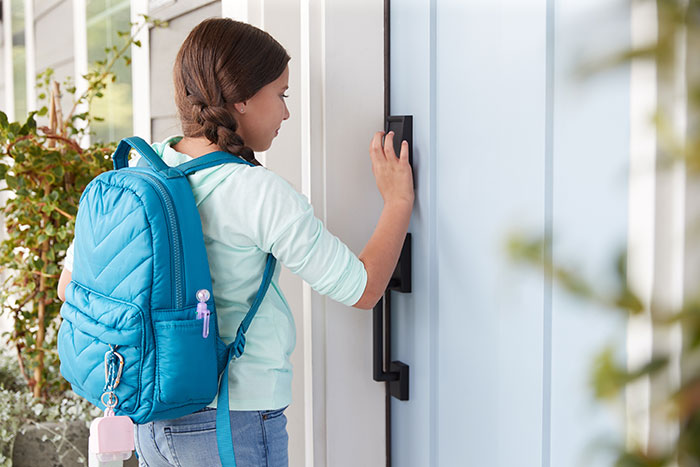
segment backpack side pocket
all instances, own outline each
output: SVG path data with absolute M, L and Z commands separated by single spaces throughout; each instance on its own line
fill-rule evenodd
M 203 320 L 191 319 L 153 322 L 156 342 L 157 378 L 158 385 L 157 390 L 159 401 L 166 404 L 187 404 L 202 403 L 207 404 L 213 400 L 217 392 L 217 365 L 215 341 L 217 336 L 212 332 L 204 339 L 203 334 Z

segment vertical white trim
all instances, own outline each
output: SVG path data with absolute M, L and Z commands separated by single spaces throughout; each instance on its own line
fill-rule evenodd
M 239 21 L 247 22 L 249 14 L 248 0 L 221 0 L 222 12 L 222 17 L 226 18 L 230 18 Z
M 37 110 L 36 93 L 36 74 L 35 51 L 35 35 L 34 12 L 34 0 L 24 0 L 25 18 L 24 32 L 25 36 L 25 58 L 26 100 L 27 112 Z
M 5 89 L 5 111 L 10 122 L 15 120 L 14 89 L 13 56 L 12 31 L 12 21 L 11 0 L 6 0 L 2 3 L 4 23 L 3 25 L 4 45 Z
M 310 46 L 310 0 L 300 0 L 300 98 L 301 142 L 301 185 L 302 193 L 312 200 L 311 179 L 311 90 L 310 77 L 311 73 Z M 312 293 L 310 286 L 304 281 L 302 287 L 302 300 L 304 351 L 304 397 L 305 467 L 314 467 L 314 390 L 313 355 L 314 347 Z
M 251 8 L 248 8 L 248 22 L 253 25 L 260 29 L 264 30 L 264 25 L 265 7 L 264 0 L 253 0 L 254 7 L 251 12 Z M 257 158 L 263 166 L 267 166 L 267 151 L 263 151 L 257 154 Z
M 630 157 L 628 225 L 628 259 L 627 266 L 629 286 L 639 297 L 646 308 L 643 313 L 629 318 L 627 329 L 627 365 L 630 370 L 636 370 L 652 358 L 652 322 L 649 307 L 651 303 L 654 275 L 655 211 L 656 155 L 656 131 L 652 119 L 657 103 L 656 65 L 653 60 L 636 59 L 631 62 L 630 75 Z M 650 403 L 651 391 L 649 378 L 643 378 L 626 388 L 626 440 L 629 448 L 641 447 L 643 451 L 647 450 L 650 431 Z M 631 3 L 631 47 L 638 48 L 653 43 L 657 36 L 656 9 L 655 4 L 636 0 Z
M 248 3 L 247 8 L 247 16 L 245 21 L 254 26 L 264 30 L 264 26 L 265 6 L 264 0 L 243 0 Z
M 74 76 L 76 92 L 76 97 L 84 93 L 87 88 L 87 82 L 83 77 L 88 71 L 86 9 L 86 0 L 73 0 L 73 15 L 74 55 Z M 82 113 L 88 111 L 87 104 L 82 104 L 76 109 L 76 113 Z M 80 142 L 81 146 L 85 147 L 90 144 L 90 138 L 87 134 Z
M 323 223 L 327 226 L 328 218 L 327 173 L 327 152 L 328 126 L 326 122 L 328 112 L 326 108 L 327 100 L 326 24 L 327 20 L 326 0 L 311 0 L 311 18 L 308 25 L 315 25 L 310 41 L 309 48 L 314 47 L 310 55 L 310 90 L 317 90 L 315 96 L 310 96 L 314 103 L 309 111 L 318 113 L 312 120 L 312 129 L 318 135 L 312 143 L 312 149 L 319 154 L 315 160 L 320 166 L 311 177 L 318 184 L 316 205 L 321 204 L 320 216 Z M 321 322 L 313 337 L 316 344 L 314 351 L 314 362 L 323 370 L 315 372 L 314 379 L 315 392 L 314 409 L 316 446 L 314 457 L 316 467 L 329 467 L 328 424 L 328 406 L 327 402 L 328 386 L 328 361 L 327 357 L 328 347 L 327 342 L 328 330 L 326 314 L 328 308 L 326 298 L 319 295 L 314 303 L 316 319 Z
M 257 26 L 261 29 L 265 30 L 265 0 L 259 0 L 260 9 L 260 13 L 258 25 Z
M 678 160 L 673 165 L 671 187 L 671 203 L 672 217 L 670 254 L 671 272 L 669 297 L 671 309 L 677 311 L 682 310 L 684 299 L 684 278 L 685 230 L 686 220 L 685 213 L 686 173 L 684 161 Z M 687 78 L 686 74 L 687 32 L 685 27 L 681 26 L 676 35 L 676 51 L 674 76 L 675 80 L 674 86 L 673 121 L 674 130 L 683 146 L 687 140 Z M 681 359 L 683 338 L 682 325 L 678 322 L 670 328 L 668 345 L 670 361 L 669 366 L 669 381 L 672 392 L 681 387 Z M 680 427 L 677 422 L 669 425 L 671 439 L 677 439 L 680 433 Z M 688 8 L 687 0 L 682 2 L 684 7 Z
M 151 141 L 152 136 L 151 115 L 150 76 L 150 35 L 148 27 L 143 27 L 135 39 L 141 42 L 141 48 L 132 44 L 131 51 L 132 102 L 133 116 L 133 133 L 143 138 L 147 141 Z M 131 0 L 130 13 L 132 23 L 141 24 L 145 20 L 140 15 L 148 13 L 148 0 Z

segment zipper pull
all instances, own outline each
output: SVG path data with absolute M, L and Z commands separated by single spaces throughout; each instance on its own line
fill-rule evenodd
M 209 291 L 205 289 L 197 290 L 196 297 L 198 301 L 196 312 L 197 314 L 197 319 L 203 319 L 203 328 L 202 337 L 207 339 L 209 332 L 210 311 L 208 310 L 206 302 L 210 299 L 210 295 Z

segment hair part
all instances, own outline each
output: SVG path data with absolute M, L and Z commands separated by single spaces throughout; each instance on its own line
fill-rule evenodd
M 290 58 L 285 49 L 269 34 L 251 25 L 226 18 L 211 18 L 202 22 L 193 29 L 183 43 L 177 55 L 174 68 L 175 99 L 184 137 L 205 137 L 224 151 L 235 154 L 256 165 L 260 165 L 237 131 L 238 125 L 233 113 L 233 104 L 250 99 L 263 87 L 277 79 L 284 71 Z

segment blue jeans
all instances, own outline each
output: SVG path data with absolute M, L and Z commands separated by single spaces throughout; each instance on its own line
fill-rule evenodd
M 216 409 L 206 408 L 192 414 L 175 419 L 157 421 L 135 426 L 135 444 L 139 459 L 139 467 L 208 467 L 221 466 L 218 453 L 216 437 Z M 234 448 L 237 467 L 288 467 L 288 438 L 286 427 L 285 409 L 265 411 L 230 411 L 230 417 Z

